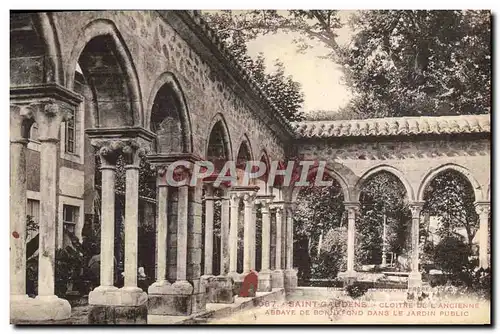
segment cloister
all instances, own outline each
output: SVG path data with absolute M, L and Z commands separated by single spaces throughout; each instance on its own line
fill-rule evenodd
M 290 123 L 281 116 L 259 87 L 235 61 L 196 11 L 84 11 L 80 12 L 11 13 L 10 88 L 10 272 L 11 320 L 47 320 L 68 318 L 71 312 L 69 303 L 55 295 L 55 252 L 63 243 L 63 207 L 77 207 L 79 213 L 74 232 L 81 239 L 85 216 L 94 212 L 94 194 L 98 186 L 101 192 L 100 233 L 100 284 L 88 296 L 94 315 L 119 307 L 135 313 L 134 319 L 145 314 L 179 316 L 204 312 L 207 303 L 233 303 L 235 284 L 240 284 L 245 276 L 256 269 L 256 256 L 262 262 L 258 277 L 258 291 L 291 290 L 297 288 L 297 274 L 293 262 L 293 209 L 300 187 L 282 187 L 259 180 L 251 185 L 214 188 L 211 182 L 173 187 L 158 182 L 154 216 L 156 232 L 155 247 L 155 281 L 145 292 L 137 286 L 140 162 L 144 158 L 154 167 L 160 181 L 168 166 L 177 160 L 196 161 L 236 160 L 272 162 L 293 159 L 326 161 L 326 172 L 341 185 L 348 217 L 347 271 L 340 275 L 348 280 L 357 278 L 354 266 L 355 224 L 361 186 L 371 176 L 383 171 L 395 174 L 405 187 L 412 212 L 412 254 L 409 288 L 421 285 L 418 251 L 420 213 L 427 185 L 441 172 L 451 170 L 461 173 L 472 185 L 479 217 L 479 258 L 481 267 L 488 267 L 488 218 L 490 206 L 490 115 L 383 118 L 378 119 Z M 31 196 L 40 202 L 38 296 L 30 299 L 26 293 L 26 231 L 27 201 Z M 119 156 L 125 160 L 124 287 L 114 287 L 115 217 L 115 171 Z M 214 201 L 222 200 L 219 275 L 213 273 L 213 253 Z M 243 269 L 238 273 L 238 221 L 242 215 L 244 224 Z M 262 233 L 256 235 L 256 207 L 262 211 Z M 256 254 L 256 238 L 262 240 L 262 253 Z M 100 185 L 95 182 L 95 168 L 101 169 Z M 96 165 L 95 154 L 99 156 L 100 166 Z

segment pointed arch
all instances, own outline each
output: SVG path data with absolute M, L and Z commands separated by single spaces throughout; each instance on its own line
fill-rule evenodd
M 151 90 L 147 104 L 147 116 L 144 124 L 145 128 L 150 129 L 152 125 L 151 121 L 154 104 L 159 94 L 167 87 L 175 96 L 178 102 L 178 110 L 181 126 L 182 139 L 183 147 L 182 151 L 185 153 L 193 153 L 193 144 L 191 123 L 189 111 L 186 98 L 179 82 L 173 73 L 169 72 L 163 72 L 156 80 Z
M 420 183 L 417 199 L 419 201 L 424 201 L 424 194 L 427 187 L 434 178 L 441 173 L 448 170 L 453 170 L 459 173 L 465 177 L 469 182 L 474 192 L 476 201 L 480 201 L 484 198 L 482 189 L 478 181 L 468 169 L 460 165 L 452 163 L 449 163 L 430 169 L 423 178 Z
M 386 172 L 391 174 L 395 176 L 403 185 L 405 187 L 409 202 L 415 201 L 415 194 L 413 188 L 403 173 L 398 169 L 393 166 L 385 164 L 381 164 L 371 168 L 364 173 L 359 179 L 355 187 L 356 191 L 356 200 L 359 201 L 359 197 L 361 193 L 361 189 L 364 183 L 365 182 L 370 179 L 370 177 L 380 172 Z
M 138 75 L 133 60 L 132 56 L 121 34 L 113 21 L 106 19 L 97 19 L 90 22 L 82 29 L 70 54 L 66 67 L 66 74 L 65 81 L 67 89 L 74 90 L 75 80 L 75 73 L 79 59 L 87 45 L 96 38 L 101 37 L 106 37 L 112 42 L 113 52 L 119 66 L 125 77 L 125 82 L 129 96 L 128 98 L 130 105 L 132 116 L 132 124 L 135 126 L 144 126 L 144 119 L 141 88 Z
M 233 160 L 233 153 L 231 137 L 227 123 L 222 113 L 217 113 L 212 119 L 208 128 L 209 130 L 209 134 L 206 140 L 205 151 L 205 156 L 208 160 L 208 153 L 210 141 L 213 132 L 215 127 L 219 125 L 223 135 L 223 139 L 226 151 L 226 160 Z
M 236 158 L 237 160 L 240 156 L 240 152 L 243 148 L 244 149 L 247 151 L 248 156 L 248 160 L 254 160 L 253 151 L 253 149 L 249 138 L 246 133 L 240 137 L 238 149 L 236 152 L 237 152 Z

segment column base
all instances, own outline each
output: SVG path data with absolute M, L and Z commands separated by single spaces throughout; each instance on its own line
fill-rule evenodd
M 233 294 L 234 295 L 239 295 L 239 292 L 243 284 L 244 275 L 243 277 L 242 274 L 236 272 L 232 272 L 228 274 L 228 277 L 232 278 L 233 282 L 233 288 L 232 286 Z
M 192 294 L 193 288 L 191 284 L 187 281 L 178 281 L 172 284 L 157 282 L 153 283 L 148 290 L 149 293 L 147 306 L 148 306 L 148 314 L 159 315 L 186 316 L 192 314 L 193 306 L 193 298 L 201 298 L 197 295 L 204 295 L 203 293 L 195 295 Z
M 223 303 L 225 304 L 234 303 L 234 297 L 233 290 L 234 280 L 230 277 L 221 275 L 214 277 L 213 282 L 213 292 L 211 301 L 206 302 L 213 303 Z
M 206 288 L 202 291 L 205 291 L 206 298 L 206 302 L 211 303 L 213 303 L 214 297 L 215 299 L 214 295 L 216 291 L 216 287 L 214 285 L 214 280 L 215 276 L 213 275 L 202 275 L 200 278 L 200 284 Z
M 284 288 L 284 274 L 283 270 L 279 269 L 278 270 L 274 270 L 272 273 L 271 279 L 272 285 L 271 283 L 272 289 L 279 288 Z
M 119 289 L 115 287 L 99 286 L 89 293 L 89 305 L 105 305 L 112 306 L 110 305 L 125 306 L 137 306 L 142 305 L 147 302 L 148 296 L 143 290 L 138 287 L 124 287 Z
M 338 278 L 342 280 L 344 283 L 344 285 L 349 285 L 357 281 L 357 275 L 356 271 L 352 270 L 353 271 L 347 271 L 338 273 Z
M 91 308 L 89 312 L 88 319 L 89 324 L 147 324 L 147 304 L 148 296 L 140 287 L 124 287 L 119 289 L 113 286 L 100 286 L 89 293 L 89 304 Z
M 263 292 L 268 292 L 272 291 L 272 272 L 268 270 L 264 271 L 259 272 L 258 281 L 258 290 L 256 291 Z
M 12 323 L 18 320 L 31 320 L 35 321 L 58 320 L 68 319 L 71 315 L 71 306 L 67 300 L 59 298 L 55 295 L 49 296 L 38 296 L 35 298 L 30 298 L 26 295 L 19 295 L 15 296 L 11 296 L 10 307 L 10 318 Z
M 411 272 L 408 277 L 408 288 L 411 289 L 421 288 L 422 286 L 422 277 L 420 272 Z
M 298 284 L 297 271 L 294 269 L 288 269 L 284 271 L 284 287 L 286 292 L 288 292 L 292 291 L 296 289 Z

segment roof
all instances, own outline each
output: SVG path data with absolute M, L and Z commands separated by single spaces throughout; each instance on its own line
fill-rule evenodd
M 430 134 L 454 134 L 477 133 L 490 133 L 490 114 L 484 115 L 435 116 L 407 117 L 379 118 L 360 120 L 317 121 L 299 122 L 293 123 L 294 130 L 299 137 L 306 138 L 325 138 L 348 137 L 377 136 L 406 136 Z

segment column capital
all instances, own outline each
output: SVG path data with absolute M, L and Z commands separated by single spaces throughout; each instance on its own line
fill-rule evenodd
M 486 201 L 478 201 L 474 203 L 474 204 L 477 214 L 481 216 L 482 215 L 488 215 L 490 211 L 490 202 Z
M 27 143 L 29 136 L 30 128 L 34 121 L 33 114 L 32 110 L 25 105 L 14 104 L 10 104 L 10 141 L 13 142 Z
M 285 208 L 285 202 L 281 201 L 275 201 L 270 204 L 270 210 L 282 213 Z
M 68 120 L 71 118 L 70 108 L 74 108 L 53 99 L 47 99 L 45 100 L 41 100 L 24 105 L 20 108 L 25 110 L 22 112 L 26 115 L 30 115 L 33 120 L 38 124 L 39 142 L 49 141 L 59 141 L 60 127 L 61 122 Z
M 344 202 L 344 206 L 349 215 L 355 215 L 359 212 L 360 208 L 360 203 L 358 202 Z
M 420 214 L 423 208 L 424 202 L 413 202 L 409 204 L 409 206 L 412 216 L 412 218 L 419 218 L 420 216 Z

